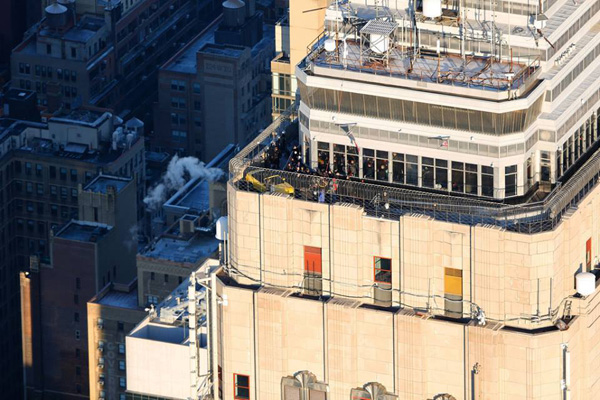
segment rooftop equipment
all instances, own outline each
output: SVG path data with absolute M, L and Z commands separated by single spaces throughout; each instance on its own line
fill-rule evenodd
M 246 15 L 246 5 L 244 1 L 240 0 L 227 0 L 222 3 L 223 9 L 224 24 L 228 27 L 233 28 L 241 26 L 244 23 Z
M 48 27 L 53 28 L 60 28 L 65 26 L 67 22 L 68 17 L 67 12 L 68 11 L 67 7 L 57 3 L 53 3 L 45 8 L 46 20 Z
M 442 13 L 442 9 L 441 0 L 423 0 L 423 15 L 428 18 L 432 19 L 441 17 Z
M 576 275 L 576 291 L 582 296 L 588 296 L 594 293 L 596 287 L 595 284 L 595 275 L 589 272 L 583 272 Z

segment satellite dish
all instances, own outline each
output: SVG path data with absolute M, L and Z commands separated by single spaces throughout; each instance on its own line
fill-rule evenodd
M 331 39 L 327 39 L 324 44 L 325 49 L 328 53 L 329 52 L 335 51 L 336 47 L 336 45 L 335 40 Z

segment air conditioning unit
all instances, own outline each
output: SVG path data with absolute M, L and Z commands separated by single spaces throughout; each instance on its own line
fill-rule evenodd
M 104 367 L 104 363 L 102 362 L 103 363 L 98 363 L 98 367 L 101 369 L 105 368 Z
M 105 382 L 104 379 L 99 379 L 99 385 L 103 386 Z

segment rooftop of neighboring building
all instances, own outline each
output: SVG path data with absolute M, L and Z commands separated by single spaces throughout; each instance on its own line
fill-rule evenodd
M 210 185 L 208 181 L 201 177 L 191 180 L 166 201 L 163 207 L 170 208 L 176 208 L 179 210 L 187 212 L 189 211 L 198 212 L 208 210 L 210 206 L 209 202 L 210 198 Z M 226 173 L 229 161 L 236 155 L 237 147 L 233 144 L 229 144 L 216 156 L 206 165 L 206 168 L 220 168 Z
M 107 175 L 100 174 L 85 186 L 83 190 L 87 191 L 91 191 L 97 193 L 102 193 L 106 194 L 109 187 L 113 187 L 117 194 L 128 185 L 132 180 L 129 178 Z
M 137 277 L 127 284 L 116 283 L 112 282 L 107 285 L 94 297 L 88 302 L 117 308 L 119 308 L 144 311 L 142 310 L 144 309 L 138 306 L 137 289 Z
M 208 258 L 218 250 L 219 242 L 215 237 L 213 232 L 196 232 L 192 235 L 188 236 L 178 236 L 179 231 L 170 230 L 159 238 L 146 249 L 139 254 L 144 257 L 180 263 L 186 263 L 195 264 Z M 179 221 L 174 226 L 179 226 Z
M 105 236 L 111 231 L 113 227 L 108 225 L 92 222 L 73 220 L 68 223 L 53 236 L 60 238 L 83 242 L 96 242 L 100 239 Z
M 53 29 L 48 27 L 43 27 L 39 32 L 39 36 L 46 37 L 60 38 L 68 41 L 86 43 L 97 34 L 97 33 L 105 24 L 105 20 L 102 18 L 90 15 L 84 15 L 77 23 L 69 28 L 65 31 Z
M 163 65 L 160 69 L 175 72 L 193 74 L 197 73 L 197 54 L 203 46 L 210 43 L 214 43 L 215 33 L 222 18 L 218 17 L 207 27 L 195 37 L 189 41 L 187 45 L 185 46 Z

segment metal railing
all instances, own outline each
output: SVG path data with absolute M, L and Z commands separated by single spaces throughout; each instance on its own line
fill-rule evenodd
M 255 140 L 230 161 L 230 184 L 238 190 L 286 195 L 302 200 L 332 204 L 341 203 L 357 205 L 364 209 L 367 214 L 376 217 L 396 220 L 403 215 L 414 214 L 424 215 L 442 221 L 471 225 L 489 225 L 520 233 L 535 233 L 553 230 L 568 211 L 574 207 L 597 185 L 600 178 L 600 150 L 596 151 L 566 183 L 557 185 L 554 190 L 541 202 L 510 205 L 478 198 L 447 194 L 421 189 L 410 189 L 364 182 L 353 179 L 339 179 L 292 172 L 269 168 L 265 168 L 262 155 L 271 143 L 283 135 L 292 135 L 294 130 L 289 129 L 295 122 L 295 105 L 292 106 L 260 134 Z M 254 180 L 247 179 L 249 173 Z
M 390 65 L 377 64 L 373 65 L 359 61 L 364 57 L 359 49 L 355 39 L 348 39 L 348 43 L 353 43 L 347 46 L 347 59 L 343 61 L 341 48 L 336 49 L 333 56 L 327 56 L 324 46 L 328 33 L 323 30 L 307 47 L 307 56 L 300 64 L 301 69 L 313 70 L 314 66 L 331 69 L 335 69 L 381 76 L 386 76 L 424 82 L 443 84 L 453 86 L 469 88 L 490 90 L 500 92 L 522 89 L 528 86 L 541 71 L 541 61 L 539 56 L 528 58 L 527 63 L 511 63 L 520 67 L 518 72 L 510 80 L 502 75 L 494 76 L 490 72 L 489 76 L 479 76 L 475 74 L 471 76 L 466 76 L 463 70 L 449 71 L 441 71 L 438 75 L 435 70 L 403 71 Z M 415 51 L 412 47 L 403 52 L 392 48 L 391 52 L 403 57 L 411 57 L 417 60 L 423 57 L 419 55 L 410 55 Z M 481 74 L 488 68 L 485 66 L 481 66 Z

